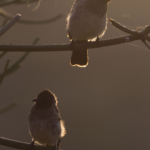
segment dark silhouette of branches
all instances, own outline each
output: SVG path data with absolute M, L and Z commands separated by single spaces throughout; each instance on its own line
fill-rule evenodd
M 1 0 L 0 2 L 0 6 L 7 6 L 13 4 L 22 4 L 29 3 L 30 1 L 30 3 L 34 2 L 38 2 L 40 0 L 29 0 L 31 1 L 25 0 Z
M 0 81 L 0 86 L 4 78 L 7 71 L 10 60 L 8 59 L 5 66 L 3 73 L 1 74 Z
M 5 71 L 6 72 L 1 74 L 0 75 L 0 80 L 4 73 L 4 77 L 6 77 L 8 75 L 9 75 L 14 72 L 20 68 L 20 63 L 24 61 L 23 60 L 29 55 L 29 52 L 26 52 L 23 56 L 10 67 Z M 34 46 L 39 40 L 39 38 L 36 38 L 33 43 Z
M 150 42 L 150 37 L 148 35 L 150 32 L 150 26 L 146 26 L 145 29 L 141 32 L 140 32 L 136 30 L 137 31 L 133 30 L 132 30 L 124 26 L 117 22 L 112 19 L 109 19 L 109 20 L 112 24 L 113 25 L 117 28 L 129 34 L 135 35 L 136 36 L 140 35 L 141 37 L 142 42 L 150 49 L 150 47 L 146 41 L 146 40 Z
M 34 19 L 23 18 L 18 21 L 21 23 L 36 24 L 39 24 L 50 23 L 61 18 L 63 15 L 61 14 L 59 14 L 51 18 L 46 19 L 32 20 Z M 0 7 L 5 6 L 12 4 L 22 4 L 34 2 L 39 2 L 39 0 L 29 0 L 31 1 L 25 0 L 1 0 L 0 3 Z M 5 18 L 10 19 L 11 19 L 15 16 L 5 11 L 4 9 L 0 8 L 0 15 Z
M 73 46 L 69 44 L 49 45 L 0 45 L 0 51 L 7 52 L 36 52 L 53 51 L 70 51 L 79 49 L 83 49 L 88 48 L 88 49 L 102 47 L 110 46 L 115 45 L 126 43 L 127 43 L 138 40 L 142 40 L 142 41 L 149 49 L 149 45 L 145 42 L 148 41 L 150 42 L 150 36 L 148 35 L 150 32 L 150 26 L 146 26 L 143 30 L 144 31 L 138 31 L 132 30 L 120 24 L 112 19 L 109 19 L 109 20 L 112 24 L 113 25 L 123 31 L 127 33 L 129 33 L 133 35 L 122 36 L 124 37 L 119 37 L 111 39 L 104 40 L 93 42 L 75 42 Z
M 22 141 L 17 141 L 5 138 L 1 137 L 0 138 L 0 145 L 2 145 L 14 148 L 18 149 L 29 150 L 30 150 L 30 143 L 20 142 Z M 35 145 L 34 148 L 34 150 L 51 150 L 51 148 L 49 147 L 39 146 Z
M 34 24 L 39 24 L 50 23 L 55 21 L 61 18 L 62 18 L 63 15 L 61 14 L 59 14 L 54 17 L 46 19 L 41 20 L 39 19 L 40 20 L 27 19 L 23 18 L 25 19 L 21 19 L 17 22 L 23 23 Z M 4 17 L 4 18 L 11 19 L 15 16 L 11 14 L 0 8 L 0 15 Z
M 20 19 L 21 15 L 19 14 L 15 16 L 5 11 L 1 8 L 0 9 L 0 15 L 4 17 L 5 19 L 3 23 L 2 28 L 0 30 L 0 36 L 2 35 L 10 28 Z M 10 60 L 7 61 L 5 67 L 4 66 L 4 70 L 0 75 L 0 87 L 2 83 L 2 82 L 6 76 L 7 76 L 13 73 L 19 69 L 20 67 L 20 63 L 28 56 L 30 52 L 26 52 L 21 58 L 12 65 L 9 68 L 9 64 Z M 20 20 L 20 22 L 25 23 L 37 24 L 50 23 L 62 17 L 62 14 L 60 14 L 52 18 L 43 20 L 36 20 L 24 19 Z M 29 2 L 26 0 L 1 0 L 0 3 L 0 7 L 2 6 L 6 6 L 12 4 L 23 4 Z M 16 103 L 13 102 L 5 107 L 0 109 L 0 114 L 1 114 L 11 109 L 16 106 Z M 36 38 L 34 42 L 31 44 L 35 45 L 39 40 L 39 38 Z M 2 52 L 0 55 L 0 60 L 4 55 L 8 52 Z M 30 0 L 30 2 L 36 2 L 40 0 L 38 0 Z M 7 19 L 11 19 L 11 22 L 10 20 L 7 24 Z
M 23 62 L 24 59 L 28 56 L 30 52 L 26 52 L 21 58 L 10 67 L 9 68 L 9 64 L 10 60 L 7 60 L 3 73 L 0 74 L 0 86 L 1 86 L 3 79 L 7 76 L 13 73 L 19 69 L 20 67 L 20 63 Z M 0 114 L 1 114 L 15 107 L 16 105 L 15 101 L 14 103 L 13 101 L 12 103 L 3 108 L 0 109 Z M 33 43 L 34 46 L 39 40 L 39 38 L 36 38 Z M 3 52 L 0 56 L 0 58 L 6 54 L 6 52 Z
M 0 15 L 4 17 L 5 19 L 3 23 L 2 27 L 0 30 L 0 36 L 2 35 L 18 21 L 21 16 L 20 14 L 16 15 L 15 17 L 7 12 L 0 8 Z M 23 56 L 12 65 L 9 67 L 10 60 L 7 60 L 3 71 L 0 75 L 0 87 L 5 77 L 11 74 L 19 69 L 20 67 L 21 62 L 28 56 L 30 52 L 26 52 Z M 29 143 L 25 143 L 8 139 L 0 137 L 0 145 L 2 145 L 18 149 L 28 150 L 30 149 L 30 145 Z M 36 20 L 24 19 L 20 20 L 20 22 L 25 23 L 37 24 L 50 23 L 56 20 L 61 18 L 62 16 L 62 14 L 60 14 L 52 18 L 43 20 Z M 27 3 L 27 0 L 1 0 L 0 2 L 0 6 L 6 6 L 12 4 L 20 4 Z M 0 114 L 2 114 L 11 109 L 15 107 L 16 105 L 16 103 L 12 102 L 12 103 L 8 105 L 3 108 L 0 109 Z M 44 147 L 40 146 L 34 146 L 34 150 L 50 150 L 51 148 Z M 0 55 L 0 59 L 5 56 L 7 52 L 3 51 Z M 35 45 L 39 40 L 39 38 L 36 38 L 32 44 Z M 30 0 L 30 2 L 35 2 L 40 0 Z M 7 19 L 11 19 L 11 22 L 10 20 L 7 24 Z
M 3 79 L 8 75 L 9 75 L 14 72 L 20 68 L 20 63 L 28 56 L 29 52 L 26 52 L 19 60 L 10 67 L 9 68 L 9 64 L 10 60 L 8 59 L 5 65 L 4 70 L 0 75 L 0 86 L 1 86 Z M 20 17 L 20 15 L 16 15 L 7 25 L 5 20 L 3 24 L 3 25 L 6 24 L 1 30 L 0 28 L 0 35 L 4 34 L 10 27 L 14 25 L 15 21 L 16 23 L 17 21 Z M 0 109 L 0 114 L 1 114 L 15 107 L 16 105 L 16 103 L 12 102 L 12 103 L 3 108 Z M 0 59 L 4 56 L 7 52 L 2 52 L 0 55 Z M 34 44 L 36 44 L 39 40 L 39 38 L 36 38 L 33 43 Z

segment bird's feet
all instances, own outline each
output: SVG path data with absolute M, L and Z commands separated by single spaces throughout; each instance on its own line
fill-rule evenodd
M 73 51 L 75 41 L 74 40 L 73 38 L 70 44 L 70 47 Z
M 97 35 L 96 42 L 95 40 L 96 43 L 96 47 L 99 43 L 100 39 Z
M 29 150 L 34 150 L 34 141 L 32 141 L 29 147 Z
M 150 51 L 150 46 L 148 44 L 146 40 L 146 35 L 142 34 L 142 38 L 141 39 L 142 41 L 148 48 Z
M 50 150 L 57 150 L 57 145 L 53 146 L 48 146 L 50 145 L 46 144 L 46 147 L 50 148 Z
M 100 39 L 97 35 L 96 42 L 99 42 L 100 40 Z
M 51 150 L 57 150 L 57 145 L 56 145 L 54 146 L 53 146 Z

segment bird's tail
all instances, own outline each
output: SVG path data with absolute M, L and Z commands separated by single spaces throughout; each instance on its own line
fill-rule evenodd
M 82 50 L 75 50 L 73 51 L 70 63 L 72 66 L 85 67 L 88 65 L 88 50 L 86 49 Z

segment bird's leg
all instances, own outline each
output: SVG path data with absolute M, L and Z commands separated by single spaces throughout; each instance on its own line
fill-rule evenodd
M 57 143 L 56 145 L 52 147 L 52 150 L 57 150 Z
M 57 150 L 57 144 L 54 146 L 50 147 L 50 146 L 46 144 L 46 148 L 47 147 L 51 148 L 51 150 Z
M 97 36 L 95 43 L 96 41 L 96 45 L 98 45 L 100 40 L 101 39 Z
M 96 42 L 99 42 L 100 40 L 100 39 L 97 35 Z
M 57 143 L 57 149 L 59 149 L 61 144 L 61 139 L 60 137 Z
M 34 140 L 33 140 L 30 145 L 29 148 L 29 150 L 34 150 Z
M 70 44 L 71 49 L 73 50 L 75 41 L 74 40 L 73 38 Z
M 142 39 L 142 41 L 148 48 L 150 51 L 150 47 L 146 41 L 146 37 L 143 33 L 142 35 L 141 41 Z

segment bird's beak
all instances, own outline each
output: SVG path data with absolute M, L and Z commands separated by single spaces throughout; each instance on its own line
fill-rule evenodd
M 40 99 L 38 98 L 34 99 L 33 98 L 32 102 L 36 102 Z

